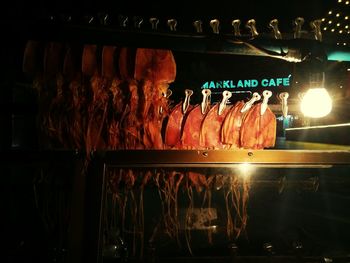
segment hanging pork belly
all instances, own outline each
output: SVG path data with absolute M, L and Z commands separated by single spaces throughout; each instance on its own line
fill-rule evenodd
M 190 97 L 193 93 L 193 91 L 191 90 L 187 90 L 186 88 L 185 93 L 185 97 L 184 101 L 177 104 L 172 110 L 169 115 L 165 133 L 165 143 L 168 147 L 173 148 L 179 148 L 180 146 L 180 141 L 183 128 L 184 120 L 186 113 L 187 113 L 191 110 L 193 106 L 191 105 L 190 104 Z
M 200 134 L 202 122 L 209 110 L 210 106 L 210 98 L 211 92 L 208 88 L 201 91 L 203 96 L 202 102 L 200 105 L 196 105 L 188 114 L 185 121 L 181 138 L 181 148 L 186 149 L 197 149 L 201 148 L 200 143 Z
M 260 149 L 274 147 L 276 138 L 276 118 L 274 114 L 268 106 L 268 99 L 271 97 L 272 93 L 271 91 L 263 91 L 263 102 L 253 106 L 248 112 L 243 121 L 241 129 L 240 141 L 242 148 L 249 149 Z
M 230 107 L 226 105 L 229 99 L 232 95 L 232 93 L 228 91 L 224 91 L 222 95 L 223 97 L 221 102 L 214 105 L 209 111 L 205 117 L 202 123 L 200 133 L 200 145 L 205 148 L 212 149 L 221 149 L 226 147 L 221 140 L 221 128 L 224 120 L 226 116 L 229 111 Z

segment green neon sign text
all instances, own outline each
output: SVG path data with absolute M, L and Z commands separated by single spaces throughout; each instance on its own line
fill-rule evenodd
M 279 78 L 264 78 L 260 80 L 254 79 L 244 79 L 235 81 L 233 80 L 208 81 L 203 84 L 201 88 L 206 89 L 227 89 L 244 88 L 248 89 L 251 88 L 262 87 L 266 88 L 271 87 L 289 87 L 290 85 L 290 79 L 291 75 L 287 76 L 289 77 Z

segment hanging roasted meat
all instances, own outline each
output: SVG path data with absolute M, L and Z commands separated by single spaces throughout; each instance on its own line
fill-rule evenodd
M 152 49 L 138 48 L 137 53 L 136 62 L 137 66 L 135 69 L 135 78 L 140 79 L 149 80 L 156 84 L 168 84 L 174 81 L 176 76 L 176 65 L 175 60 L 171 51 L 170 50 Z
M 122 91 L 121 86 L 122 82 L 120 78 L 119 68 L 117 68 L 118 63 L 114 63 L 117 58 L 119 63 L 119 55 L 120 49 L 114 46 L 104 46 L 102 52 L 102 77 L 105 83 L 108 87 L 111 97 L 111 101 L 109 101 L 108 110 L 108 117 L 107 124 L 108 134 L 107 145 L 108 149 L 116 150 L 123 148 L 122 140 L 120 122 L 121 124 L 121 117 L 124 111 L 124 95 Z
M 190 105 L 190 97 L 193 93 L 193 91 L 191 90 L 187 90 L 186 88 L 185 93 L 185 97 L 184 102 L 181 102 L 176 105 L 171 111 L 169 115 L 165 133 L 165 143 L 168 147 L 173 148 L 178 148 L 181 146 L 179 145 L 180 141 L 184 123 L 183 121 L 185 117 L 186 113 L 187 113 L 192 109 L 192 105 Z
M 48 131 L 49 136 L 53 147 L 63 148 L 67 149 L 71 147 L 69 132 L 69 115 L 71 100 L 71 95 L 69 91 L 69 83 L 65 79 L 63 75 L 63 67 L 64 63 L 63 46 L 61 43 L 49 42 L 46 46 L 44 58 L 44 80 L 45 86 L 42 94 L 44 94 L 51 103 L 47 112 L 47 122 L 43 123 Z
M 200 143 L 200 135 L 202 122 L 206 115 L 210 107 L 210 98 L 211 92 L 208 88 L 201 91 L 203 96 L 202 102 L 200 105 L 196 105 L 188 114 L 185 121 L 181 138 L 181 147 L 184 149 L 197 149 L 201 148 Z
M 27 76 L 35 78 L 39 73 L 43 71 L 43 55 L 44 49 L 42 43 L 38 41 L 30 40 L 26 43 L 26 45 L 24 51 L 22 66 L 23 74 L 24 72 Z
M 240 131 L 243 119 L 248 111 L 256 101 L 260 100 L 261 96 L 255 92 L 252 97 L 249 101 L 245 103 L 242 101 L 237 102 L 236 104 L 230 111 L 227 115 L 222 126 L 221 133 L 221 138 L 223 143 L 228 145 L 228 148 L 233 149 L 241 147 L 240 142 Z
M 84 87 L 82 84 L 81 65 L 81 48 L 76 46 L 68 46 L 64 59 L 63 68 L 63 76 L 68 86 L 70 99 L 67 114 L 69 127 L 68 128 L 70 147 L 76 149 L 82 150 L 85 145 L 86 126 L 87 116 L 87 101 L 85 92 Z
M 139 80 L 143 96 L 143 100 L 141 104 L 141 110 L 144 124 L 143 131 L 143 141 L 146 149 L 163 149 L 163 140 L 161 135 L 162 125 L 164 118 L 168 113 L 168 100 L 169 94 L 168 90 L 169 84 L 175 80 L 176 74 L 176 64 L 172 52 L 168 50 L 149 49 L 139 48 L 136 55 L 135 79 Z
M 221 128 L 224 120 L 226 116 L 230 109 L 227 105 L 228 100 L 232 95 L 232 93 L 228 91 L 224 91 L 222 95 L 223 95 L 222 101 L 214 105 L 209 111 L 206 115 L 202 123 L 200 133 L 200 145 L 205 148 L 212 149 L 221 149 L 226 147 L 221 140 Z
M 276 117 L 268 106 L 268 99 L 271 97 L 272 93 L 271 91 L 263 91 L 263 102 L 253 106 L 248 112 L 246 116 L 243 121 L 241 129 L 240 141 L 242 148 L 249 149 L 260 149 L 274 147 L 276 138 Z
M 46 78 L 51 79 L 56 77 L 59 72 L 62 73 L 63 59 L 63 46 L 61 43 L 55 42 L 48 42 L 46 46 L 44 58 L 44 74 Z
M 92 94 L 92 98 L 89 102 L 88 115 L 88 122 L 86 140 L 86 149 L 87 153 L 97 150 L 102 149 L 106 149 L 107 147 L 108 130 L 107 125 L 107 117 L 109 101 L 109 90 L 108 84 L 105 79 L 102 78 L 101 73 L 101 69 L 98 65 L 97 58 L 97 54 L 98 50 L 96 45 L 85 45 L 83 53 L 82 69 L 84 75 L 91 76 L 90 83 L 90 89 Z M 102 60 L 102 65 L 104 62 Z
M 83 50 L 82 59 L 82 73 L 86 76 L 91 77 L 97 74 L 98 74 L 97 56 L 96 51 L 97 53 L 97 45 L 85 45 Z
M 223 122 L 221 129 L 221 140 L 223 144 L 227 145 L 227 148 L 232 149 L 239 148 L 240 146 L 240 130 L 242 122 L 243 117 L 243 113 L 241 111 L 244 105 L 244 101 L 238 101 L 230 110 L 227 114 Z
M 125 90 L 127 95 L 125 100 L 126 102 L 121 122 L 121 128 L 122 136 L 124 140 L 124 149 L 140 149 L 144 148 L 142 140 L 142 136 L 141 132 L 142 128 L 142 119 L 139 112 L 140 110 L 140 92 L 137 83 L 136 79 L 134 77 L 135 67 L 138 67 L 135 63 L 136 55 L 136 49 L 130 48 L 121 48 L 120 52 L 119 61 L 119 70 L 121 79 L 123 83 L 122 85 L 127 87 L 122 90 Z

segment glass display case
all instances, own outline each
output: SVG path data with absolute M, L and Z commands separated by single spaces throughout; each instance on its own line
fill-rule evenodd
M 350 143 L 349 139 L 350 53 L 348 39 L 321 30 L 320 20 L 312 20 L 308 31 L 302 30 L 304 18 L 295 18 L 293 32 L 279 32 L 277 19 L 269 21 L 270 32 L 258 32 L 254 18 L 246 22 L 245 32 L 240 26 L 241 20 L 233 20 L 229 31 L 221 30 L 218 18 L 207 21 L 207 28 L 198 20 L 178 32 L 176 19 L 165 20 L 166 28 L 158 27 L 159 20 L 151 16 L 146 27 L 141 27 L 143 20 L 136 15 L 131 22 L 123 15 L 117 19 L 101 13 L 97 16 L 87 16 L 75 20 L 66 15 L 27 25 L 14 25 L 16 68 L 10 101 L 17 109 L 8 114 L 6 122 L 11 123 L 11 141 L 1 153 L 6 172 L 17 174 L 32 174 L 48 183 L 42 185 L 40 200 L 51 197 L 46 191 L 52 181 L 58 197 L 63 189 L 69 197 L 53 201 L 55 221 L 55 229 L 51 229 L 53 248 L 60 249 L 52 259 L 63 262 L 193 262 L 197 261 L 224 262 L 348 262 L 350 258 L 348 201 L 350 197 Z M 31 173 L 25 169 L 38 163 Z M 47 212 L 47 203 L 43 202 L 43 209 Z M 197 110 L 195 117 L 188 117 Z
M 308 262 L 321 262 L 327 258 L 346 262 L 348 250 L 346 229 L 348 213 L 346 207 L 348 195 L 347 191 L 350 181 L 347 177 L 350 155 L 346 147 L 342 149 L 336 148 L 324 150 L 287 150 L 187 151 L 150 151 L 106 152 L 104 156 L 104 181 L 100 227 L 100 260 L 108 262 L 112 260 L 140 259 L 163 262 L 182 260 L 224 261 L 231 260 L 265 261 L 269 259 L 293 262 L 304 260 Z M 317 147 L 317 143 L 309 146 Z

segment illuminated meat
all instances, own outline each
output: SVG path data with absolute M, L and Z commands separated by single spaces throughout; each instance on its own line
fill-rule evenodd
M 264 90 L 264 100 L 263 102 L 253 106 L 249 111 L 243 121 L 241 129 L 241 137 L 240 141 L 243 148 L 248 149 L 261 149 L 265 148 L 274 147 L 276 138 L 276 117 L 267 105 L 267 100 L 271 94 Z
M 181 102 L 176 105 L 172 110 L 169 116 L 166 128 L 165 135 L 165 144 L 170 147 L 181 147 L 178 145 L 180 142 L 183 126 L 183 121 L 186 113 L 192 109 L 192 107 L 189 103 L 189 99 L 190 97 L 193 93 L 193 91 L 187 90 L 185 92 L 186 96 L 184 102 Z
M 221 128 L 221 140 L 223 144 L 227 144 L 229 148 L 239 148 L 240 146 L 240 131 L 242 123 L 243 116 L 244 114 L 240 112 L 244 105 L 244 101 L 238 101 L 231 109 L 226 116 Z
M 175 60 L 171 51 L 170 50 L 150 49 L 139 48 L 137 51 L 136 62 L 135 75 L 135 79 L 143 79 L 152 81 L 154 83 L 170 83 L 174 81 L 176 76 L 176 65 Z
M 143 116 L 146 117 L 149 112 L 150 107 L 152 103 L 160 103 L 161 97 L 166 96 L 168 87 L 170 83 L 174 82 L 176 75 L 176 65 L 175 60 L 171 51 L 167 50 L 152 49 L 138 48 L 136 55 L 136 66 L 134 75 L 136 80 L 141 82 L 144 100 L 142 108 Z M 157 110 L 155 106 L 153 110 Z
M 218 149 L 226 147 L 221 140 L 221 128 L 224 120 L 230 108 L 226 106 L 227 100 L 232 96 L 232 92 L 224 91 L 223 94 L 223 98 L 221 104 L 217 103 L 216 105 L 212 107 L 205 117 L 203 121 L 201 126 L 200 139 L 200 146 L 211 149 Z
M 163 149 L 163 143 L 161 135 L 162 124 L 164 118 L 168 113 L 168 85 L 175 80 L 176 72 L 176 66 L 174 58 L 171 51 L 169 50 L 145 49 L 141 48 L 137 49 L 136 58 L 136 65 L 134 75 L 140 84 L 143 99 L 140 103 L 141 110 L 140 111 L 143 118 L 143 141 L 146 148 L 155 149 Z
M 211 93 L 209 89 L 202 90 L 203 98 L 201 105 L 196 106 L 189 112 L 187 117 L 186 117 L 183 129 L 181 140 L 181 147 L 184 149 L 197 149 L 201 148 L 200 143 L 200 134 L 202 122 L 204 119 L 209 109 L 209 100 Z
M 123 146 L 127 149 L 143 149 L 141 132 L 142 126 L 142 121 L 139 115 L 139 107 L 140 109 L 139 100 L 139 91 L 138 87 L 137 82 L 134 78 L 135 67 L 137 67 L 135 64 L 136 53 L 136 49 L 128 48 L 121 48 L 120 52 L 119 61 L 119 69 L 121 80 L 125 83 L 126 87 L 126 92 L 128 95 L 126 98 L 126 104 L 121 125 L 125 146 Z
M 117 68 L 117 63 L 115 63 L 115 58 L 119 59 L 119 55 L 120 49 L 114 46 L 104 46 L 102 53 L 102 76 L 109 88 L 109 91 L 112 96 L 111 105 L 109 106 L 110 110 L 107 127 L 108 129 L 108 148 L 114 150 L 123 148 L 122 142 L 122 138 L 120 130 L 120 123 L 122 115 L 124 111 L 125 102 L 124 97 L 122 90 L 120 86 L 122 82 L 120 78 L 119 68 Z

